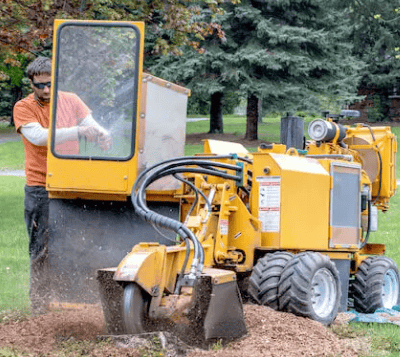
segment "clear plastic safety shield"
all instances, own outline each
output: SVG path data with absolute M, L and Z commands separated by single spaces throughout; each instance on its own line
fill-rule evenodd
M 59 26 L 57 33 L 57 53 L 55 59 L 53 99 L 53 117 L 51 149 L 54 156 L 69 158 L 108 160 L 129 160 L 135 151 L 135 128 L 137 108 L 140 33 L 134 24 L 69 22 Z

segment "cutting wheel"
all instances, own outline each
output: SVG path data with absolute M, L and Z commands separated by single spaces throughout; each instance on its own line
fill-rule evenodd
M 125 330 L 125 334 L 139 334 L 145 332 L 148 319 L 148 300 L 144 292 L 136 283 L 132 283 L 125 286 L 124 290 L 123 301 L 123 315 Z

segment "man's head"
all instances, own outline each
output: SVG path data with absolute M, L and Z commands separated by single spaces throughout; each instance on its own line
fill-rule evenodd
M 30 63 L 27 69 L 27 74 L 30 81 L 31 87 L 34 93 L 36 99 L 40 100 L 42 102 L 50 102 L 50 93 L 51 71 L 51 59 L 44 57 L 37 57 L 34 61 Z

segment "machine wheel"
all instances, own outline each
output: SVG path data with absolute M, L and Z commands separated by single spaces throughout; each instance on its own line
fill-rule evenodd
M 340 304 L 341 292 L 341 288 L 338 270 L 335 265 L 328 257 L 317 252 L 305 252 L 297 255 L 289 262 L 283 271 L 281 277 L 279 284 L 279 308 L 283 311 L 289 312 L 297 315 L 307 317 L 320 322 L 325 325 L 329 325 L 333 322 L 337 315 Z
M 357 271 L 352 287 L 352 295 L 354 299 L 354 306 L 355 310 L 365 313 L 372 313 L 379 308 L 391 308 L 399 303 L 400 285 L 399 271 L 395 262 L 388 257 L 376 256 L 374 257 L 369 257 L 361 263 Z
M 123 316 L 125 332 L 127 334 L 139 334 L 145 332 L 146 326 L 148 322 L 148 312 L 149 300 L 145 294 L 146 294 L 136 283 L 132 283 L 125 286 L 124 290 L 123 299 Z
M 290 260 L 293 258 L 293 254 L 286 252 L 277 252 L 268 254 L 261 258 L 254 267 L 249 280 L 248 293 L 261 305 L 268 306 L 275 310 L 278 310 L 278 286 L 282 271 Z

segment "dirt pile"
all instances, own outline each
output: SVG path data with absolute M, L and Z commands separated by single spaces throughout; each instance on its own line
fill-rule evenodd
M 284 357 L 297 356 L 339 356 L 350 357 L 357 356 L 356 350 L 320 324 L 316 322 L 289 314 L 276 312 L 268 308 L 252 305 L 244 305 L 248 334 L 243 338 L 233 342 L 223 349 L 216 351 L 208 351 L 194 350 L 187 357 L 233 357 L 249 356 L 253 357 L 264 356 Z M 108 344 L 101 346 L 95 344 L 97 337 L 106 334 L 101 307 L 92 307 L 76 310 L 52 311 L 46 314 L 23 321 L 0 325 L 0 347 L 14 348 L 29 354 L 29 356 L 51 356 L 56 355 L 61 346 L 65 349 L 65 342 L 78 344 L 82 341 L 92 341 L 91 345 L 85 345 L 84 354 L 91 356 L 139 356 L 143 354 L 140 349 L 130 348 L 118 348 Z M 81 355 L 82 351 L 77 349 L 69 351 L 68 355 Z
M 328 356 L 335 356 L 350 357 L 357 356 L 357 350 L 346 341 L 340 339 L 325 327 L 319 323 L 305 318 L 295 316 L 287 313 L 277 312 L 269 308 L 255 305 L 245 305 L 244 310 L 248 330 L 249 334 L 242 339 L 229 344 L 224 350 L 214 351 L 196 352 L 192 353 L 187 357 L 240 357 L 244 356 L 259 357 L 269 357 Z
M 20 322 L 11 322 L 5 325 L 0 325 L 0 346 L 14 347 L 21 351 L 25 351 L 39 355 L 49 355 L 62 341 L 84 340 L 95 341 L 98 335 L 105 335 L 105 328 L 103 314 L 100 306 L 91 306 L 77 310 L 51 311 L 44 315 L 40 315 Z

